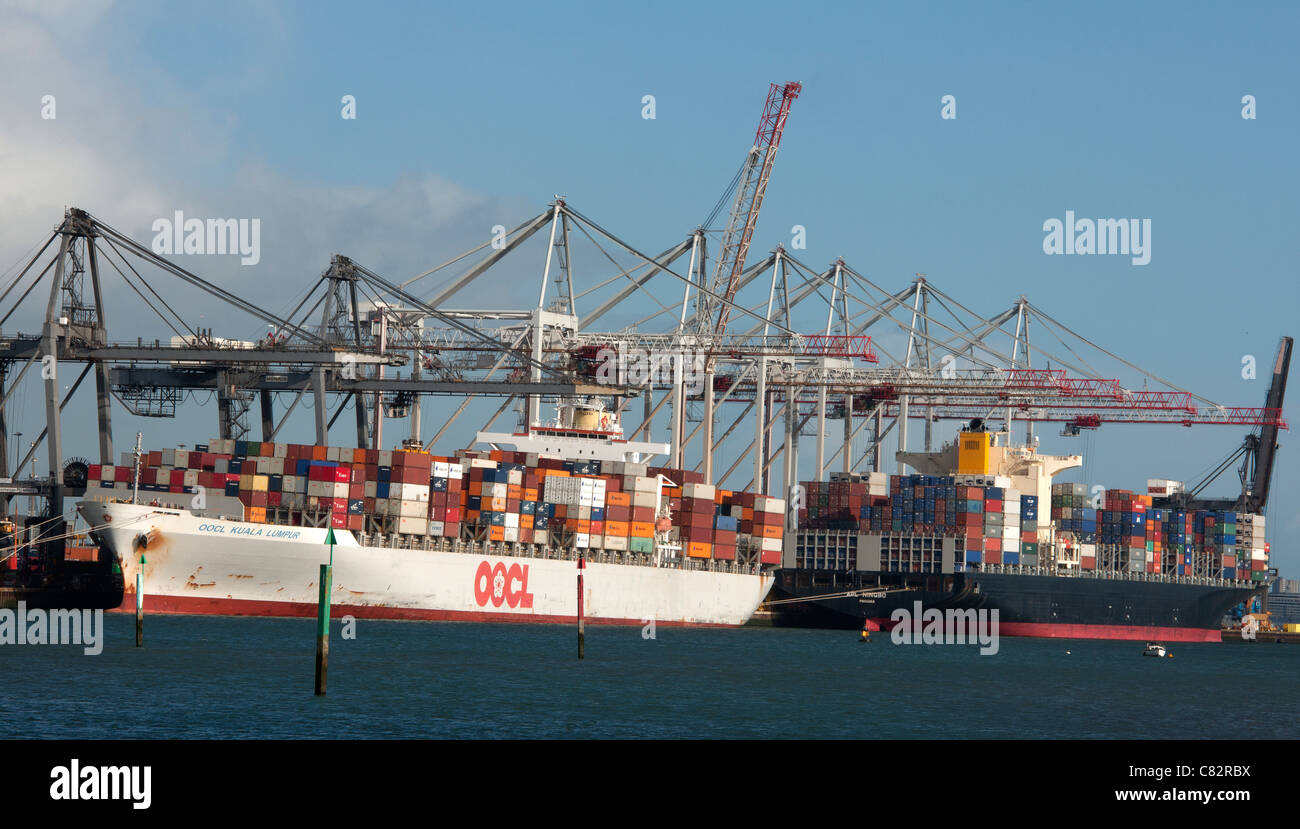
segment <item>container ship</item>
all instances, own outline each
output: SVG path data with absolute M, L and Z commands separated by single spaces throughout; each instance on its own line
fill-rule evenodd
M 772 597 L 781 623 L 796 625 L 890 628 L 892 611 L 902 608 L 997 610 L 1002 634 L 1047 637 L 1219 642 L 1222 616 L 1264 588 L 1269 569 L 1264 516 L 1225 509 L 1194 509 L 1179 495 L 1177 482 L 1150 481 L 1148 495 L 1124 490 L 1089 491 L 1083 484 L 1053 484 L 1052 476 L 1083 464 L 1081 456 L 1048 456 L 1031 447 L 1010 446 L 1007 433 L 987 431 L 978 422 L 962 430 L 954 443 L 935 453 L 899 453 L 899 459 L 929 474 L 834 476 L 830 482 L 804 482 L 805 506 L 797 511 L 797 526 L 786 534 L 784 559 Z
M 102 558 L 96 544 L 83 535 L 67 533 L 66 521 L 33 515 L 18 517 L 21 524 L 10 518 L 0 518 L 0 608 L 13 609 L 21 604 L 29 608 L 52 609 L 110 609 L 119 606 L 125 593 L 121 568 L 107 557 Z
M 647 466 L 639 458 L 667 452 L 667 446 L 625 440 L 616 414 L 595 401 L 580 400 L 560 404 L 554 422 L 530 424 L 519 433 L 478 433 L 489 449 L 439 457 L 414 447 L 385 451 L 219 439 L 194 447 L 130 453 L 119 466 L 90 465 L 87 488 L 78 508 L 106 559 L 119 563 L 127 584 L 121 608 L 134 609 L 136 574 L 143 574 L 143 607 L 152 612 L 234 615 L 309 616 L 316 614 L 319 565 L 333 559 L 333 612 L 359 618 L 567 623 L 576 617 L 578 564 L 585 566 L 584 618 L 595 623 L 742 626 L 770 591 L 781 556 L 785 503 L 782 499 L 715 489 L 693 472 Z

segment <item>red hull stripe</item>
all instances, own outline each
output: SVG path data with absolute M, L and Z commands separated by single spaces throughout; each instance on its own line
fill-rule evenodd
M 168 614 L 313 618 L 317 616 L 317 605 L 291 602 L 146 595 L 144 605 L 145 612 Z M 331 605 L 331 617 L 350 615 L 360 619 L 569 624 L 576 624 L 576 616 L 568 616 L 480 611 L 461 611 L 379 606 L 359 606 L 335 603 Z M 589 624 L 644 626 L 645 620 L 585 616 L 584 621 Z M 718 623 L 695 623 L 675 621 L 655 621 L 656 626 L 673 627 L 734 627 Z M 135 612 L 135 593 L 126 593 L 121 605 L 114 612 Z
M 1217 629 L 1147 626 L 1100 625 L 1077 624 L 999 622 L 999 635 L 1047 638 L 1152 641 L 1169 642 L 1221 642 L 1221 632 Z M 884 629 L 890 629 L 895 623 L 887 618 L 872 619 Z

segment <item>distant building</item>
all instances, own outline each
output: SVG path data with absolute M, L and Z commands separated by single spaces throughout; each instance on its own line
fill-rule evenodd
M 1268 596 L 1268 609 L 1270 613 L 1270 621 L 1274 624 L 1279 626 L 1290 623 L 1300 623 L 1300 580 L 1292 579 L 1278 579 L 1271 586 Z

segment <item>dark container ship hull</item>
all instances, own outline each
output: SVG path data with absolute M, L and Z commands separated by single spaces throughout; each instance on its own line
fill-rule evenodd
M 809 601 L 772 604 L 776 624 L 814 627 L 861 628 L 867 620 L 885 631 L 897 623 L 890 616 L 899 607 L 911 611 L 919 600 L 923 609 L 997 610 L 1000 635 L 1057 638 L 1221 642 L 1221 620 L 1225 613 L 1258 591 L 1248 587 L 1215 586 L 1109 579 L 984 573 L 920 574 L 845 572 L 780 569 L 769 601 L 805 598 Z

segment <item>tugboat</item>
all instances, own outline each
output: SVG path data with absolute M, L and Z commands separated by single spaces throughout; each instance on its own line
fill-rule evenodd
M 1163 658 L 1168 656 L 1166 649 L 1162 644 L 1148 642 L 1144 648 L 1143 655 L 1152 657 Z

